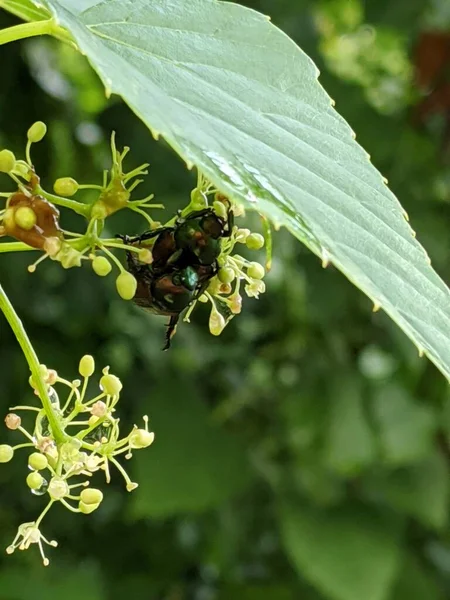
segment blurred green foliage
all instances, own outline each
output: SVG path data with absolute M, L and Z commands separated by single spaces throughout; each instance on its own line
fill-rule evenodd
M 147 412 L 157 439 L 153 447 L 135 457 L 134 478 L 141 486 L 130 496 L 114 478 L 100 510 L 87 518 L 56 509 L 44 528 L 49 537 L 58 539 L 61 547 L 51 552 L 51 567 L 44 570 L 34 552 L 0 556 L 0 600 L 58 599 L 117 600 L 126 596 L 159 600 L 437 600 L 450 597 L 449 463 L 450 417 L 448 384 L 383 313 L 372 314 L 369 301 L 332 268 L 323 271 L 319 261 L 284 231 L 275 236 L 274 268 L 267 279 L 268 291 L 259 301 L 246 301 L 243 312 L 218 339 L 207 333 L 207 311 L 196 310 L 192 325 L 181 325 L 170 353 L 160 352 L 165 321 L 145 314 L 116 295 L 113 281 L 103 281 L 86 268 L 63 271 L 58 264 L 44 263 L 33 276 L 26 271 L 30 255 L 0 255 L 0 278 L 25 324 L 42 361 L 69 377 L 75 377 L 79 356 L 89 352 L 123 378 L 125 389 L 122 420 L 130 425 Z M 294 38 L 322 69 L 321 81 L 409 213 L 412 224 L 439 274 L 450 281 L 450 172 L 448 150 L 450 106 L 418 120 L 413 116 L 423 93 L 415 85 L 413 60 L 421 33 L 435 26 L 450 27 L 446 0 L 349 1 L 249 0 L 246 4 L 272 16 L 273 21 Z M 154 192 L 170 213 L 186 204 L 195 179 L 163 142 L 155 143 L 141 122 L 114 96 L 109 102 L 84 58 L 52 40 L 35 39 L 1 48 L 0 146 L 20 152 L 28 125 L 39 118 L 49 124 L 49 138 L 35 149 L 35 163 L 48 189 L 57 177 L 71 175 L 81 182 L 99 179 L 108 162 L 108 138 L 115 128 L 120 145 L 131 145 L 131 163 L 151 162 L 146 192 Z M 0 468 L 0 543 L 6 548 L 20 522 L 33 519 L 40 501 L 25 486 L 26 456 Z M 0 320 L 1 411 L 30 397 L 26 364 L 4 320 Z M 145 226 L 137 216 L 119 213 L 108 221 L 109 232 L 134 233 Z M 0 12 L 0 28 L 16 23 L 13 17 Z M 63 214 L 67 229 L 78 216 Z M 1 440 L 8 443 L 14 436 L 4 429 Z

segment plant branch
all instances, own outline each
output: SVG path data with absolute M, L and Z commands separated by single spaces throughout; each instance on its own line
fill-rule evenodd
M 90 205 L 66 198 L 61 197 L 47 192 L 39 186 L 37 186 L 33 191 L 38 194 L 42 196 L 54 204 L 68 208 L 81 215 L 87 218 L 89 215 L 90 209 Z
M 37 387 L 38 392 L 45 412 L 54 437 L 57 444 L 63 443 L 67 437 L 62 428 L 59 419 L 55 413 L 54 409 L 49 397 L 46 385 L 42 378 L 39 360 L 20 320 L 2 286 L 0 284 L 0 309 L 3 313 L 12 329 L 19 344 L 24 354 Z
M 57 24 L 54 18 L 46 20 L 36 21 L 27 23 L 23 23 L 6 29 L 0 30 L 0 45 L 19 40 L 42 35 L 52 35 L 60 40 L 75 46 L 75 45 L 69 33 Z

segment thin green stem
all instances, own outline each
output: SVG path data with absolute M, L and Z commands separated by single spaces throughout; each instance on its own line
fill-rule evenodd
M 2 286 L 0 284 L 0 308 L 12 329 L 18 342 L 22 349 L 37 387 L 41 401 L 55 439 L 57 444 L 63 443 L 66 439 L 66 435 L 63 430 L 50 400 L 46 386 L 42 378 L 40 364 L 34 349 L 28 337 L 21 321 L 14 309 Z
M 57 24 L 54 18 L 46 20 L 36 21 L 20 24 L 6 29 L 0 30 L 0 45 L 32 37 L 43 35 L 51 35 L 71 45 L 76 47 L 72 38 L 68 32 L 59 26 Z
M 49 201 L 54 204 L 68 208 L 81 215 L 87 218 L 89 215 L 90 209 L 90 205 L 84 204 L 77 201 L 55 195 L 45 191 L 45 190 L 38 185 L 34 190 L 37 194 L 41 195 Z
M 27 245 L 21 242 L 6 242 L 4 243 L 0 243 L 0 253 L 5 252 L 10 252 L 31 251 L 36 251 L 37 249 L 33 247 Z

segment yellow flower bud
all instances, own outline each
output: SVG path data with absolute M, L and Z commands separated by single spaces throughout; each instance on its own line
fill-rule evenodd
M 102 277 L 106 276 L 112 271 L 112 266 L 110 262 L 106 257 L 102 256 L 96 256 L 92 262 L 92 268 L 96 274 Z
M 0 463 L 6 463 L 10 461 L 13 457 L 14 453 L 14 449 L 9 445 L 3 444 L 1 445 L 0 446 Z
M 116 282 L 116 287 L 119 294 L 124 300 L 131 300 L 135 295 L 137 287 L 137 282 L 134 276 L 130 273 L 124 271 L 117 277 Z
M 262 280 L 265 275 L 265 270 L 263 266 L 256 262 L 251 262 L 247 270 L 247 274 L 253 279 Z
M 95 363 L 94 358 L 90 355 L 84 355 L 81 359 L 79 363 L 79 372 L 82 377 L 86 378 L 91 377 L 95 370 Z
M 30 127 L 27 133 L 27 137 L 30 142 L 35 143 L 40 142 L 45 136 L 47 132 L 47 126 L 41 121 L 37 121 Z
M 18 208 L 15 212 L 14 217 L 15 222 L 17 226 L 26 231 L 30 231 L 36 224 L 37 220 L 37 216 L 31 207 L 23 206 Z
M 70 197 L 74 195 L 78 191 L 79 187 L 78 183 L 75 179 L 68 177 L 63 177 L 65 178 L 60 178 L 56 180 L 53 187 L 56 194 L 65 197 Z
M 30 455 L 28 459 L 28 464 L 30 468 L 37 471 L 46 469 L 48 465 L 48 460 L 46 456 L 39 452 L 35 452 Z
M 107 395 L 114 396 L 118 396 L 123 386 L 119 378 L 111 374 L 107 373 L 102 376 L 100 380 L 100 384 L 101 388 Z
M 87 505 L 98 505 L 102 502 L 103 498 L 103 494 L 101 490 L 93 488 L 87 488 L 83 489 L 80 495 L 80 501 Z
M 14 169 L 16 160 L 14 155 L 11 151 L 7 150 L 2 150 L 0 153 L 0 172 L 7 173 L 11 172 Z
M 28 486 L 31 490 L 37 490 L 42 487 L 45 481 L 43 477 L 36 471 L 31 472 L 33 473 L 29 473 L 26 479 L 26 482 Z

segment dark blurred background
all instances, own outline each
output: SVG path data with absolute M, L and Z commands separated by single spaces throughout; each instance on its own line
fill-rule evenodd
M 69 378 L 76 377 L 77 362 L 84 353 L 93 353 L 99 365 L 107 364 L 124 382 L 121 421 L 125 430 L 147 413 L 157 439 L 150 449 L 137 453 L 129 465 L 140 488 L 128 495 L 116 474 L 99 511 L 86 518 L 56 507 L 45 521 L 43 531 L 61 545 L 50 550 L 51 566 L 44 570 L 35 549 L 9 557 L 0 553 L 0 600 L 118 600 L 126 596 L 157 600 L 430 600 L 450 598 L 449 461 L 450 412 L 448 383 L 383 313 L 372 314 L 370 302 L 333 268 L 322 269 L 319 261 L 284 231 L 275 235 L 274 266 L 266 281 L 269 290 L 259 301 L 246 299 L 242 315 L 234 320 L 219 339 L 208 334 L 207 309 L 196 309 L 191 325 L 181 325 L 170 353 L 161 353 L 165 319 L 148 316 L 116 295 L 113 278 L 99 279 L 88 267 L 67 271 L 47 260 L 32 276 L 26 271 L 32 254 L 0 254 L 0 278 L 35 344 L 40 360 Z M 244 3 L 271 16 L 320 65 L 321 81 L 408 212 L 417 235 L 430 254 L 434 268 L 448 282 L 450 278 L 450 11 L 448 0 L 338 0 L 323 3 L 305 0 L 250 0 Z M 35 164 L 48 190 L 57 177 L 71 175 L 81 182 L 100 181 L 101 170 L 109 166 L 109 132 L 116 129 L 119 145 L 131 145 L 130 168 L 148 160 L 152 168 L 142 193 L 154 192 L 169 214 L 186 205 L 195 177 L 163 142 L 155 142 L 145 127 L 116 96 L 107 102 L 101 85 L 83 57 L 52 39 L 34 39 L 1 47 L 0 145 L 22 154 L 27 127 L 39 118 L 50 126 L 46 141 L 34 147 Z M 28 493 L 25 453 L 0 469 L 0 545 L 7 548 L 19 523 L 35 519 L 45 501 Z M 31 402 L 26 363 L 5 321 L 0 319 L 0 414 L 12 405 Z M 133 215 L 119 213 L 108 221 L 109 232 L 135 232 L 145 224 Z M 83 227 L 75 215 L 63 213 L 66 229 Z M 0 28 L 15 24 L 15 19 L 0 10 Z M 1 443 L 15 443 L 16 435 L 4 429 Z

